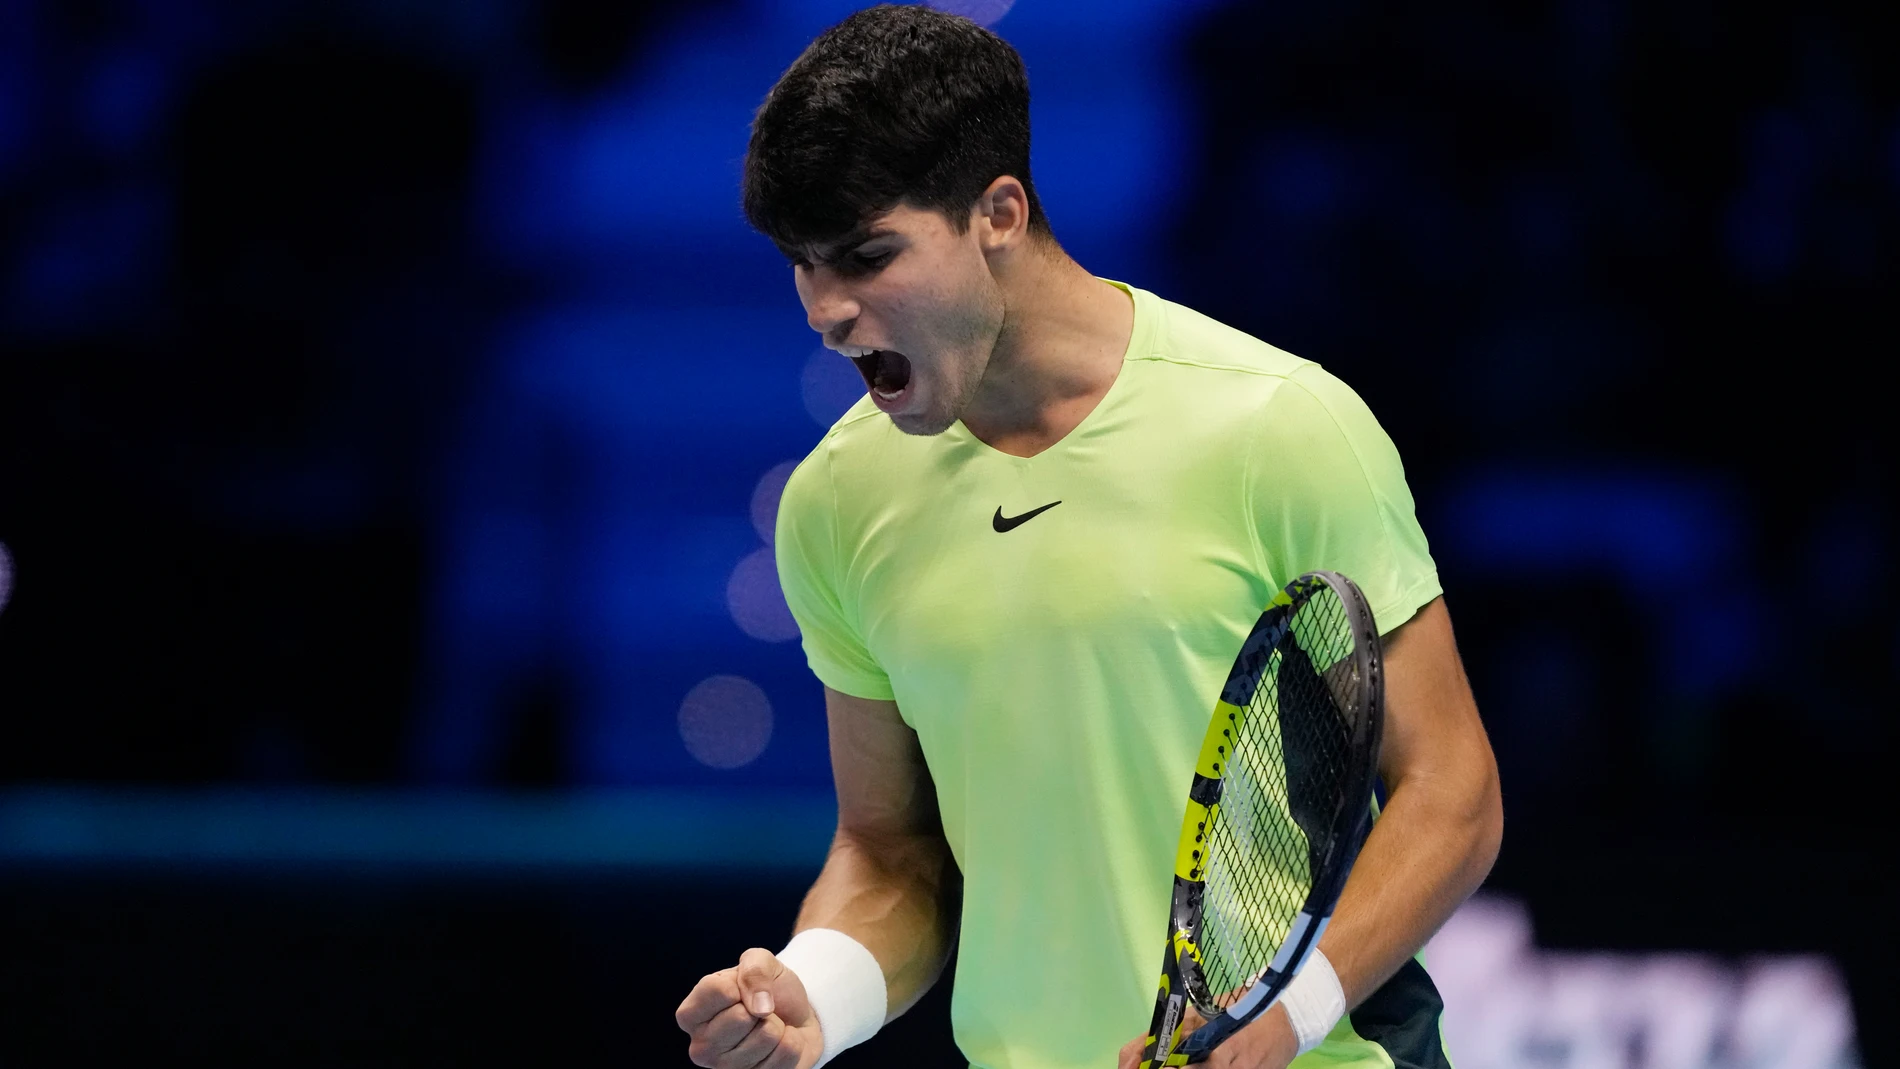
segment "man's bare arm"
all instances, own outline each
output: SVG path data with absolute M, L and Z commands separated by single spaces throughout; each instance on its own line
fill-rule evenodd
M 868 949 L 884 979 L 886 1021 L 912 1006 L 937 979 L 951 950 L 962 883 L 944 837 L 933 788 L 916 735 L 903 721 L 894 702 L 856 698 L 826 688 L 826 700 L 832 758 L 839 805 L 839 826 L 826 862 L 802 907 L 795 927 L 834 929 Z M 702 977 L 676 1011 L 676 1021 L 689 1036 L 689 1056 L 694 1064 L 715 1069 L 810 1069 L 828 1040 L 801 977 L 770 951 L 753 947 L 733 967 Z
M 915 1003 L 938 978 L 953 946 L 962 880 L 944 838 L 935 793 L 916 734 L 900 717 L 896 703 L 854 697 L 826 688 L 831 754 L 839 806 L 839 825 L 825 865 L 799 912 L 796 928 L 829 927 L 852 936 L 870 950 L 885 972 L 889 1020 Z
M 1496 764 L 1455 644 L 1449 614 L 1441 597 L 1432 601 L 1386 638 L 1384 655 L 1386 714 L 1380 767 L 1388 798 L 1355 866 L 1320 947 L 1339 976 L 1349 1007 L 1358 1005 L 1401 967 L 1484 880 L 1496 858 L 1502 836 L 1502 808 Z

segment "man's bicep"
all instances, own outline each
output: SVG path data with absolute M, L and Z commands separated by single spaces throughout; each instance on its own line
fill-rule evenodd
M 855 697 L 826 686 L 825 691 L 831 757 L 838 798 L 840 831 L 872 836 L 942 834 L 934 789 L 917 734 L 902 718 L 894 701 Z
M 1412 618 L 1385 637 L 1384 652 L 1385 722 L 1379 769 L 1388 789 L 1396 791 L 1404 781 L 1415 776 L 1455 778 L 1465 788 L 1496 795 L 1496 765 L 1457 648 L 1444 598 L 1438 597 L 1427 603 Z

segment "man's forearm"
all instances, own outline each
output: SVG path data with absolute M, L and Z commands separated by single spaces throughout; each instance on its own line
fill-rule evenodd
M 1401 967 L 1483 881 L 1496 857 L 1503 823 L 1494 779 L 1444 790 L 1457 780 L 1406 782 L 1394 790 L 1363 848 L 1320 945 L 1340 979 L 1348 1007 L 1357 1006 Z
M 896 1017 L 916 1002 L 938 978 L 952 950 L 961 885 L 960 876 L 943 838 L 933 835 L 870 838 L 841 829 L 834 839 L 824 868 L 805 899 L 796 923 L 797 930 L 816 927 L 831 928 L 846 933 L 869 949 L 883 970 L 887 986 L 887 1019 Z

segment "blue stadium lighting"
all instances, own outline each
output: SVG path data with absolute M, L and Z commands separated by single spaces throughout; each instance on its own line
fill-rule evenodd
M 351 790 L 265 791 L 225 788 L 179 791 L 127 789 L 15 788 L 0 792 L 0 870 L 27 866 L 254 867 L 359 866 L 370 870 L 543 871 L 551 875 L 603 868 L 628 871 L 741 867 L 751 870 L 817 870 L 835 827 L 835 802 L 825 794 L 660 790 L 583 792 L 542 795 Z M 739 754 L 738 745 L 763 745 L 756 709 L 709 731 L 727 756 Z M 763 728 L 769 740 L 769 704 Z
M 744 767 L 761 756 L 771 740 L 774 718 L 771 703 L 762 689 L 746 678 L 718 674 L 702 681 L 690 690 L 682 702 L 678 716 L 679 733 L 688 751 L 702 764 L 712 768 L 726 770 Z
M 846 358 L 828 348 L 818 347 L 809 356 L 802 371 L 800 383 L 802 399 L 806 410 L 818 425 L 828 428 L 866 393 L 863 379 Z
M 940 11 L 963 16 L 986 27 L 993 26 L 1007 14 L 1014 5 L 1014 0 L 931 0 L 928 6 Z
M 773 550 L 769 547 L 757 550 L 743 558 L 733 570 L 727 586 L 728 607 L 737 626 L 750 637 L 766 642 L 787 642 L 799 637 L 800 631 L 786 603 L 779 582 Z

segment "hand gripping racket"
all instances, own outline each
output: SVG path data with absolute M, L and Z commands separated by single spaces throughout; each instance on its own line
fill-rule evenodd
M 1226 1038 L 1268 1010 L 1304 964 L 1324 930 L 1370 823 L 1383 711 L 1380 641 L 1371 611 L 1357 586 L 1340 574 L 1315 570 L 1289 583 L 1257 621 L 1234 663 L 1208 727 L 1193 776 L 1176 857 L 1171 908 L 1159 991 L 1140 1069 L 1199 1063 Z M 1180 1034 L 1188 999 L 1208 1021 L 1183 1040 Z

